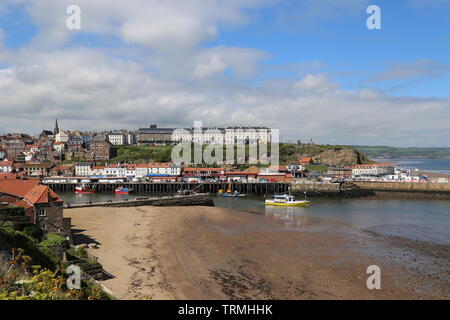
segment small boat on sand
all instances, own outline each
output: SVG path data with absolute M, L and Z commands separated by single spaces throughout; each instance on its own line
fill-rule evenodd
M 295 198 L 291 195 L 283 194 L 285 195 L 276 195 L 272 198 L 264 200 L 266 205 L 279 206 L 308 206 L 310 202 L 311 201 L 303 200 L 295 200 Z

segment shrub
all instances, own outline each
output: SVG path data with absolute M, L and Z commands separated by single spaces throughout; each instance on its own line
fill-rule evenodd
M 54 247 L 56 246 L 67 247 L 68 245 L 69 244 L 67 239 L 56 234 L 52 233 L 48 233 L 46 236 L 46 239 L 40 242 L 39 245 L 43 247 Z
M 41 239 L 43 235 L 43 231 L 38 226 L 32 225 L 33 226 L 28 226 L 24 228 L 23 233 L 28 236 L 36 240 L 40 240 Z

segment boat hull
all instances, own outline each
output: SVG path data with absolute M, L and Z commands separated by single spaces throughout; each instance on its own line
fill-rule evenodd
M 266 201 L 265 203 L 266 205 L 277 206 L 281 206 L 298 207 L 304 207 L 308 206 L 310 202 L 308 201 L 297 201 L 288 203 L 276 202 L 270 201 Z
M 96 190 L 75 190 L 75 193 L 82 194 L 91 194 L 96 193 Z
M 128 194 L 134 189 L 122 188 L 118 188 L 114 190 L 116 194 Z

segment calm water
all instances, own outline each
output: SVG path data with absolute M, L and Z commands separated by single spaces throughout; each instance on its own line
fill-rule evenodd
M 215 198 L 216 206 L 264 214 L 269 218 L 278 220 L 284 223 L 298 226 L 304 223 L 309 223 L 308 218 L 318 218 L 324 221 L 332 221 L 351 225 L 359 229 L 372 230 L 386 236 L 398 236 L 404 238 L 444 244 L 450 244 L 450 201 L 424 200 L 404 200 L 340 199 L 312 199 L 310 206 L 306 208 L 298 207 L 277 207 L 265 206 L 263 199 L 247 198 L 238 199 L 228 198 Z
M 412 170 L 417 169 L 427 171 L 439 172 L 440 173 L 450 174 L 450 159 L 388 159 L 388 161 L 396 163 L 396 167 L 403 169 Z M 385 162 L 386 159 L 382 160 L 378 160 Z
M 311 226 L 336 228 L 336 224 L 328 224 L 329 221 L 350 225 L 360 229 L 374 230 L 383 235 L 399 236 L 403 238 L 446 244 L 450 244 L 450 201 L 432 200 L 393 200 L 371 199 L 311 199 L 311 204 L 308 208 L 296 207 L 279 207 L 265 206 L 263 198 L 250 197 L 242 198 L 232 198 L 214 197 L 215 206 L 256 213 L 264 215 L 272 221 L 297 228 L 307 225 Z M 115 195 L 114 193 L 78 194 L 69 192 L 60 194 L 64 200 L 73 204 L 89 201 L 96 202 L 116 201 L 145 196 L 156 196 L 151 194 L 145 194 Z

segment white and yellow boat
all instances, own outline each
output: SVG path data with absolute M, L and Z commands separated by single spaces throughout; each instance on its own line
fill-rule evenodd
M 293 196 L 284 194 L 286 195 L 276 195 L 272 198 L 270 199 L 266 199 L 265 202 L 266 205 L 281 206 L 308 206 L 310 202 L 311 201 L 303 200 L 296 200 Z

